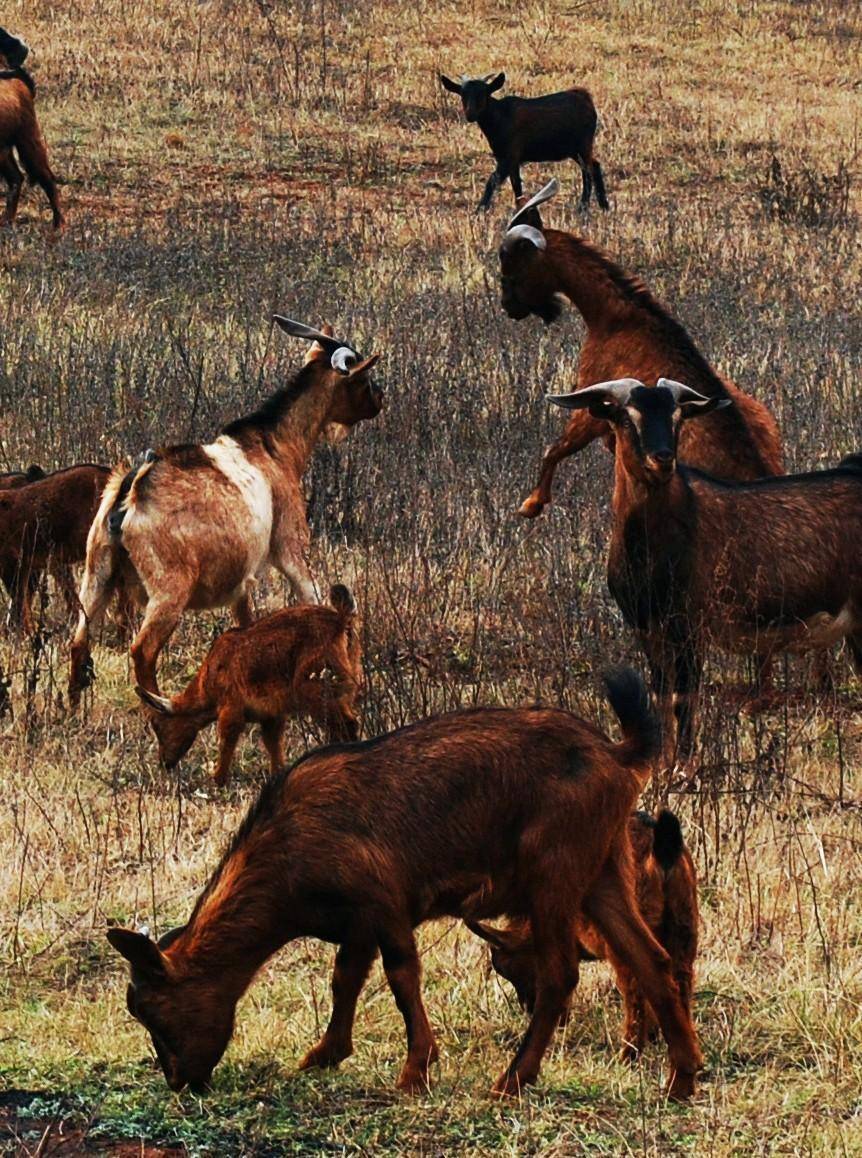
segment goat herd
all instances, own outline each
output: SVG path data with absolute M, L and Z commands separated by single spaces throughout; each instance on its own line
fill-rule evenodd
M 422 1002 L 415 927 L 434 917 L 459 917 L 491 944 L 494 966 L 513 983 L 531 1018 L 521 1046 L 493 1089 L 511 1095 L 536 1079 L 544 1052 L 577 984 L 580 960 L 610 959 L 625 1001 L 624 1057 L 635 1058 L 656 1026 L 668 1043 L 671 1097 L 690 1097 L 702 1061 L 690 1013 L 698 919 L 695 872 L 675 816 L 632 813 L 655 766 L 689 766 L 694 757 L 694 714 L 705 648 L 711 644 L 757 657 L 760 700 L 774 696 L 769 665 L 780 650 L 825 649 L 846 637 L 857 670 L 862 670 L 862 456 L 852 455 L 830 470 L 784 476 L 779 431 L 768 409 L 715 372 L 683 328 L 640 282 L 584 238 L 544 227 L 537 208 L 556 192 L 556 181 L 522 205 L 519 163 L 575 157 L 583 172 L 585 203 L 592 189 L 607 208 L 602 172 L 591 151 L 597 116 L 588 92 L 577 89 L 532 101 L 491 97 L 505 77 L 484 79 L 441 80 L 488 136 L 497 162 L 481 205 L 510 177 L 519 205 L 499 248 L 503 307 L 510 318 L 556 320 L 567 297 L 586 323 L 575 392 L 548 398 L 573 413 L 562 437 L 545 454 L 537 486 L 519 512 L 533 519 L 549 501 L 558 463 L 600 437 L 616 458 L 608 587 L 647 657 L 655 706 L 633 670 L 606 676 L 607 694 L 624 738 L 615 744 L 592 724 L 557 708 L 479 708 L 426 719 L 377 738 L 357 741 L 361 659 L 353 598 L 338 584 L 324 606 L 305 561 L 309 538 L 301 479 L 323 434 L 375 418 L 384 401 L 370 374 L 380 355 L 363 356 L 351 340 L 278 316 L 283 332 L 310 344 L 304 363 L 257 411 L 230 423 L 209 444 L 162 447 L 116 469 L 84 464 L 44 476 L 38 467 L 3 477 L 0 498 L 0 562 L 16 628 L 34 630 L 31 601 L 48 569 L 79 618 L 71 650 L 70 707 L 95 678 L 88 640 L 116 595 L 121 626 L 129 630 L 137 604 L 145 610 L 131 649 L 136 684 L 168 767 L 183 757 L 200 729 L 216 720 L 220 747 L 216 779 L 224 783 L 243 726 L 259 722 L 273 772 L 184 925 L 155 942 L 143 932 L 111 927 L 108 940 L 131 964 L 128 1010 L 148 1029 L 170 1088 L 204 1088 L 231 1038 L 236 1004 L 265 960 L 291 939 L 309 935 L 336 944 L 332 1020 L 301 1066 L 334 1066 L 350 1054 L 355 1004 L 378 952 L 406 1028 L 409 1052 L 397 1085 L 425 1089 L 438 1050 Z M 8 69 L 0 74 L 0 160 L 10 188 L 6 217 L 13 219 L 21 182 L 12 147 L 52 200 L 55 224 L 63 224 L 33 109 L 33 85 L 21 67 L 27 47 L 0 29 Z M 157 659 L 185 611 L 226 606 L 239 625 L 216 641 L 187 690 L 170 699 L 158 690 Z M 281 744 L 285 718 L 307 712 L 328 726 L 335 743 L 284 767 Z M 251 587 L 269 565 L 287 577 L 301 603 L 252 623 Z M 69 568 L 84 560 L 84 577 L 76 594 Z M 503 929 L 484 923 L 507 916 Z

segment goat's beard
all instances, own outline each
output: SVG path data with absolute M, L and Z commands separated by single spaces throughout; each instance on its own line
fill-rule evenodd
M 562 312 L 562 303 L 558 295 L 554 295 L 539 306 L 534 307 L 532 312 L 537 316 L 543 320 L 546 325 L 550 325 L 558 320 Z
M 338 422 L 331 422 L 326 424 L 323 431 L 323 435 L 325 443 L 330 446 L 336 446 L 345 440 L 348 436 L 350 432 L 350 427 Z

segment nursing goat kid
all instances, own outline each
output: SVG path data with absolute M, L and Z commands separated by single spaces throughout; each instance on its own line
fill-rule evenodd
M 633 851 L 636 899 L 641 915 L 671 959 L 673 972 L 685 1010 L 691 1015 L 694 969 L 698 937 L 697 877 L 693 861 L 685 845 L 677 816 L 664 809 L 656 819 L 639 811 L 630 818 L 628 829 Z M 621 1060 L 634 1062 L 657 1029 L 657 1022 L 641 990 L 638 978 L 613 957 L 603 937 L 588 918 L 581 916 L 574 923 L 580 961 L 610 960 L 614 966 L 617 985 L 626 1006 Z M 467 921 L 468 927 L 490 945 L 492 965 L 497 973 L 514 986 L 522 1008 L 532 1013 L 536 996 L 536 948 L 529 921 L 521 918 L 500 929 L 483 922 Z
M 598 381 L 634 376 L 651 387 L 662 375 L 685 381 L 707 398 L 732 400 L 733 408 L 717 409 L 707 420 L 683 429 L 679 451 L 683 462 L 720 477 L 742 481 L 783 473 L 782 447 L 775 420 L 765 406 L 716 373 L 680 323 L 653 296 L 640 280 L 624 272 L 608 255 L 584 239 L 563 231 L 541 228 L 536 207 L 551 198 L 559 187 L 554 179 L 514 215 L 500 249 L 502 305 L 508 316 L 520 320 L 534 313 L 550 324 L 561 314 L 559 295 L 566 295 L 582 316 L 588 330 L 580 352 L 576 386 L 583 387 Z M 546 449 L 537 486 L 519 509 L 521 516 L 536 517 L 551 500 L 551 487 L 557 464 L 601 437 L 612 452 L 616 428 L 602 417 L 583 410 L 572 417 L 562 438 Z
M 0 53 L 9 67 L 0 70 L 0 174 L 7 184 L 5 224 L 10 225 L 14 222 L 24 178 L 23 174 L 15 159 L 16 152 L 32 183 L 41 185 L 52 208 L 54 229 L 62 229 L 65 220 L 60 205 L 55 177 L 51 169 L 45 144 L 36 115 L 35 106 L 35 84 L 30 74 L 23 66 L 30 50 L 24 41 L 0 28 Z
M 687 760 L 691 754 L 694 706 L 707 644 L 756 657 L 764 668 L 776 652 L 827 649 L 845 637 L 857 672 L 862 670 L 862 455 L 850 455 L 833 469 L 742 483 L 723 481 L 678 462 L 677 453 L 686 424 L 732 404 L 729 398 L 706 398 L 685 384 L 661 378 L 653 389 L 632 378 L 600 383 L 568 395 L 548 396 L 548 401 L 568 409 L 581 410 L 613 426 L 615 434 L 615 476 L 612 535 L 608 564 L 608 585 L 627 622 L 637 633 L 651 667 L 654 688 L 668 713 L 672 697 L 678 727 L 677 756 Z
M 221 786 L 227 783 L 236 746 L 247 724 L 258 723 L 273 775 L 282 767 L 282 736 L 288 715 L 306 714 L 328 727 L 332 741 L 355 740 L 359 734 L 356 703 L 361 682 L 361 648 L 356 629 L 356 607 L 349 589 L 337 584 L 330 591 L 330 605 L 287 607 L 244 628 L 228 630 L 215 641 L 199 670 L 182 693 L 170 699 L 138 687 L 138 694 L 155 711 L 151 721 L 159 744 L 159 754 L 165 766 L 172 769 L 189 750 L 200 730 L 217 721 L 219 752 L 214 781 Z
M 185 611 L 230 606 L 238 626 L 247 626 L 252 620 L 251 591 L 255 578 L 272 565 L 289 579 L 300 602 L 319 602 L 304 556 L 310 539 L 301 481 L 317 441 L 330 423 L 350 427 L 381 412 L 383 395 L 369 376 L 380 355 L 362 358 L 349 343 L 278 315 L 275 320 L 286 333 L 314 342 L 302 369 L 254 412 L 227 425 L 211 444 L 170 446 L 147 454 L 135 469 L 119 468 L 111 478 L 88 539 L 86 569 L 80 592 L 82 610 L 72 647 L 69 695 L 74 706 L 93 677 L 89 632 L 102 616 L 109 591 L 119 575 L 125 576 L 137 600 L 145 605 L 144 621 L 131 649 L 137 686 L 157 694 L 157 659 Z
M 674 980 L 670 960 L 637 911 L 627 821 L 662 743 L 643 683 L 632 670 L 607 677 L 608 696 L 624 736 L 616 745 L 593 725 L 557 708 L 479 708 L 428 719 L 372 740 L 317 750 L 268 782 L 199 899 L 187 924 L 156 942 L 131 930 L 110 928 L 107 939 L 132 965 L 127 1007 L 149 1032 L 171 1090 L 204 1088 L 232 1036 L 236 1004 L 266 960 L 295 937 L 314 937 L 336 944 L 332 1016 L 323 1037 L 305 1056 L 301 1068 L 336 1066 L 352 1053 L 352 1029 L 358 997 L 379 950 L 389 986 L 405 1021 L 409 1051 L 397 1085 L 406 1090 L 425 1089 L 438 1048 L 422 1002 L 415 928 L 433 918 L 529 917 L 536 946 L 536 1000 L 529 1028 L 512 1062 L 495 1084 L 496 1094 L 515 1094 L 537 1078 L 541 1061 L 578 977 L 578 956 L 571 930 L 581 911 L 588 915 L 616 958 L 636 974 L 669 1046 L 671 1097 L 690 1097 L 702 1060 L 692 1025 Z
M 466 121 L 477 123 L 489 143 L 497 164 L 487 184 L 477 210 L 488 210 L 498 188 L 509 178 L 516 198 L 520 198 L 523 191 L 520 168 L 523 163 L 556 161 L 572 158 L 581 168 L 583 187 L 581 206 L 587 208 L 594 186 L 600 208 L 609 209 L 601 167 L 593 152 L 594 138 L 599 123 L 592 97 L 586 89 L 577 87 L 536 98 L 510 96 L 497 100 L 492 95 L 505 84 L 505 73 L 492 74 L 482 78 L 462 77 L 456 82 L 441 74 L 440 83 L 446 89 L 461 96 Z

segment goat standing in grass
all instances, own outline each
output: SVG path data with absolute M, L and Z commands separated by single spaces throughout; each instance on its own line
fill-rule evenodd
M 521 197 L 523 189 L 519 167 L 525 163 L 574 159 L 581 169 L 583 185 L 581 207 L 587 208 L 594 186 L 599 206 L 605 210 L 609 208 L 601 167 L 593 152 L 594 137 L 598 126 L 598 118 L 592 97 L 586 89 L 575 88 L 537 98 L 507 97 L 497 100 L 492 96 L 505 82 L 505 73 L 480 78 L 463 77 L 456 82 L 441 74 L 439 78 L 442 87 L 461 96 L 466 121 L 477 123 L 488 141 L 497 163 L 494 171 L 488 181 L 478 209 L 488 211 L 498 188 L 509 178 L 516 198 Z
M 690 1015 L 698 934 L 697 876 L 693 861 L 684 841 L 676 815 L 664 809 L 655 819 L 642 811 L 631 816 L 628 827 L 634 860 L 635 888 L 639 911 L 652 932 L 669 955 L 682 1002 Z M 574 926 L 581 960 L 612 960 L 625 1007 L 621 1061 L 635 1061 L 658 1026 L 640 988 L 637 976 L 613 959 L 601 934 L 589 920 L 580 915 Z M 536 948 L 529 921 L 522 918 L 501 929 L 468 919 L 468 927 L 490 945 L 494 971 L 513 985 L 522 1008 L 532 1013 L 536 997 Z
M 520 320 L 534 313 L 550 325 L 560 314 L 559 294 L 565 295 L 581 313 L 587 328 L 578 363 L 577 387 L 600 381 L 632 376 L 651 386 L 663 375 L 686 381 L 705 397 L 731 400 L 735 405 L 712 413 L 706 421 L 683 427 L 679 452 L 684 462 L 722 478 L 742 481 L 783 473 L 782 445 L 774 418 L 765 406 L 716 373 L 680 323 L 656 299 L 639 279 L 624 272 L 608 255 L 584 239 L 563 231 L 542 228 L 535 207 L 553 196 L 558 186 L 553 180 L 514 215 L 500 249 L 502 305 L 508 316 Z M 545 451 L 537 486 L 518 510 L 523 517 L 537 517 L 550 501 L 553 477 L 558 463 L 601 437 L 613 451 L 615 428 L 611 423 L 585 409 L 572 416 L 562 437 Z
M 319 437 L 330 423 L 349 427 L 380 412 L 383 398 L 369 374 L 380 355 L 361 358 L 349 343 L 279 316 L 275 321 L 291 335 L 314 341 L 304 366 L 287 385 L 268 398 L 257 411 L 227 425 L 211 444 L 171 446 L 147 455 L 140 467 L 115 470 L 89 534 L 85 574 L 80 591 L 81 613 L 72 648 L 69 694 L 73 707 L 93 677 L 88 633 L 101 618 L 112 583 L 125 574 L 137 599 L 145 605 L 145 618 L 131 649 L 137 685 L 158 695 L 157 659 L 185 611 L 230 606 L 238 625 L 247 626 L 252 620 L 251 591 L 256 576 L 272 565 L 288 578 L 301 602 L 319 602 L 304 556 L 310 540 L 301 480 Z
M 359 734 L 356 703 L 361 682 L 361 650 L 356 628 L 356 608 L 350 591 L 341 584 L 330 589 L 330 606 L 302 606 L 283 609 L 244 628 L 232 629 L 219 637 L 185 691 L 170 700 L 138 687 L 139 696 L 155 711 L 151 721 L 159 743 L 159 754 L 166 767 L 171 768 L 185 755 L 202 729 L 217 720 L 219 752 L 214 778 L 216 785 L 226 785 L 237 743 L 248 723 L 259 723 L 273 776 L 282 766 L 282 738 L 287 716 L 306 714 L 328 727 L 332 741 L 356 740 Z
M 636 631 L 649 661 L 655 691 L 668 714 L 672 703 L 678 726 L 677 754 L 686 761 L 692 752 L 694 708 L 707 644 L 756 657 L 764 667 L 777 652 L 825 649 L 846 638 L 856 670 L 862 671 L 862 455 L 851 455 L 833 469 L 739 483 L 720 480 L 676 461 L 686 423 L 732 405 L 729 398 L 707 398 L 679 382 L 661 379 L 653 389 L 632 378 L 598 384 L 567 395 L 547 397 L 550 402 L 611 424 L 615 433 L 615 477 L 612 536 L 608 564 L 608 585 L 628 624 Z
M 35 84 L 30 74 L 23 66 L 29 52 L 27 44 L 0 27 L 0 55 L 5 59 L 8 68 L 0 70 L 0 173 L 7 185 L 5 224 L 10 225 L 14 222 L 24 178 L 22 171 L 15 159 L 15 151 L 31 181 L 42 186 L 52 208 L 54 229 L 60 230 L 66 222 L 60 206 L 55 177 L 51 169 L 45 144 L 36 115 L 35 106 Z
M 477 708 L 432 718 L 366 742 L 320 749 L 268 782 L 199 899 L 187 925 L 154 942 L 141 933 L 115 928 L 108 931 L 108 940 L 132 965 L 127 1008 L 149 1031 L 170 1089 L 203 1089 L 232 1037 L 236 1004 L 266 960 L 291 939 L 310 936 L 336 944 L 332 1016 L 323 1037 L 305 1056 L 301 1068 L 336 1066 L 351 1054 L 355 1006 L 378 951 L 406 1028 L 409 1051 L 397 1085 L 408 1091 L 424 1091 L 438 1049 L 421 997 L 420 962 L 413 930 L 428 920 L 448 916 L 473 919 L 505 915 L 530 918 L 536 949 L 536 1001 L 530 1024 L 516 1056 L 494 1085 L 497 1095 L 517 1095 L 537 1078 L 542 1059 L 578 977 L 578 953 L 571 931 L 582 910 L 592 920 L 614 955 L 637 976 L 669 1047 L 671 1097 L 688 1098 L 693 1092 L 701 1055 L 667 955 L 637 911 L 627 822 L 661 742 L 643 682 L 630 670 L 607 677 L 608 696 L 625 738 L 615 745 L 596 726 L 560 709 Z

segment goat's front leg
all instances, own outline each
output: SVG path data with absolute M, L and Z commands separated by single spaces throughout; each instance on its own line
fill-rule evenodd
M 333 1006 L 329 1023 L 321 1040 L 307 1052 L 299 1065 L 300 1069 L 335 1067 L 353 1053 L 352 1031 L 358 999 L 377 953 L 377 945 L 372 941 L 358 940 L 344 943 L 339 949 L 336 955 L 332 981 Z
M 282 742 L 285 722 L 282 716 L 266 720 L 261 723 L 261 738 L 270 760 L 270 774 L 274 776 L 281 769 L 283 761 Z
M 6 198 L 6 209 L 3 224 L 11 227 L 15 219 L 24 178 L 23 174 L 16 162 L 12 150 L 3 150 L 0 154 L 0 174 L 6 182 L 8 187 Z
M 381 932 L 379 941 L 386 977 L 398 1007 L 404 1019 L 407 1034 L 408 1054 L 397 1083 L 397 1088 L 410 1092 L 422 1092 L 429 1087 L 429 1066 L 437 1060 L 439 1051 L 421 998 L 421 967 L 412 928 L 406 927 L 389 928 Z
M 688 766 L 693 756 L 694 724 L 701 681 L 703 661 L 697 647 L 693 639 L 688 639 L 680 647 L 675 657 L 674 710 L 677 726 L 676 756 L 678 762 Z M 689 771 L 686 779 L 690 779 L 693 773 Z
M 245 726 L 244 714 L 228 707 L 220 712 L 217 719 L 217 732 L 219 747 L 217 763 L 213 778 L 216 785 L 223 786 L 228 783 L 234 755 Z
M 607 433 L 608 425 L 605 421 L 593 418 L 587 411 L 578 411 L 569 421 L 562 436 L 547 448 L 543 457 L 537 486 L 517 511 L 520 516 L 534 518 L 541 514 L 545 506 L 551 503 L 553 478 L 558 465 L 566 458 L 578 452 L 596 439 Z
M 589 164 L 583 157 L 579 156 L 575 158 L 580 168 L 582 177 L 582 193 L 580 203 L 580 207 L 583 211 L 588 207 L 592 193 L 593 182 Z
M 522 197 L 523 191 L 523 185 L 519 166 L 513 165 L 510 171 L 509 177 L 512 187 L 516 203 Z
M 493 171 L 486 184 L 484 192 L 477 208 L 476 212 L 484 211 L 486 212 L 490 209 L 494 196 L 508 174 L 499 167 Z
M 285 550 L 279 554 L 276 564 L 277 569 L 288 579 L 299 603 L 306 604 L 319 604 L 321 600 L 318 589 L 302 554 L 299 550 Z

